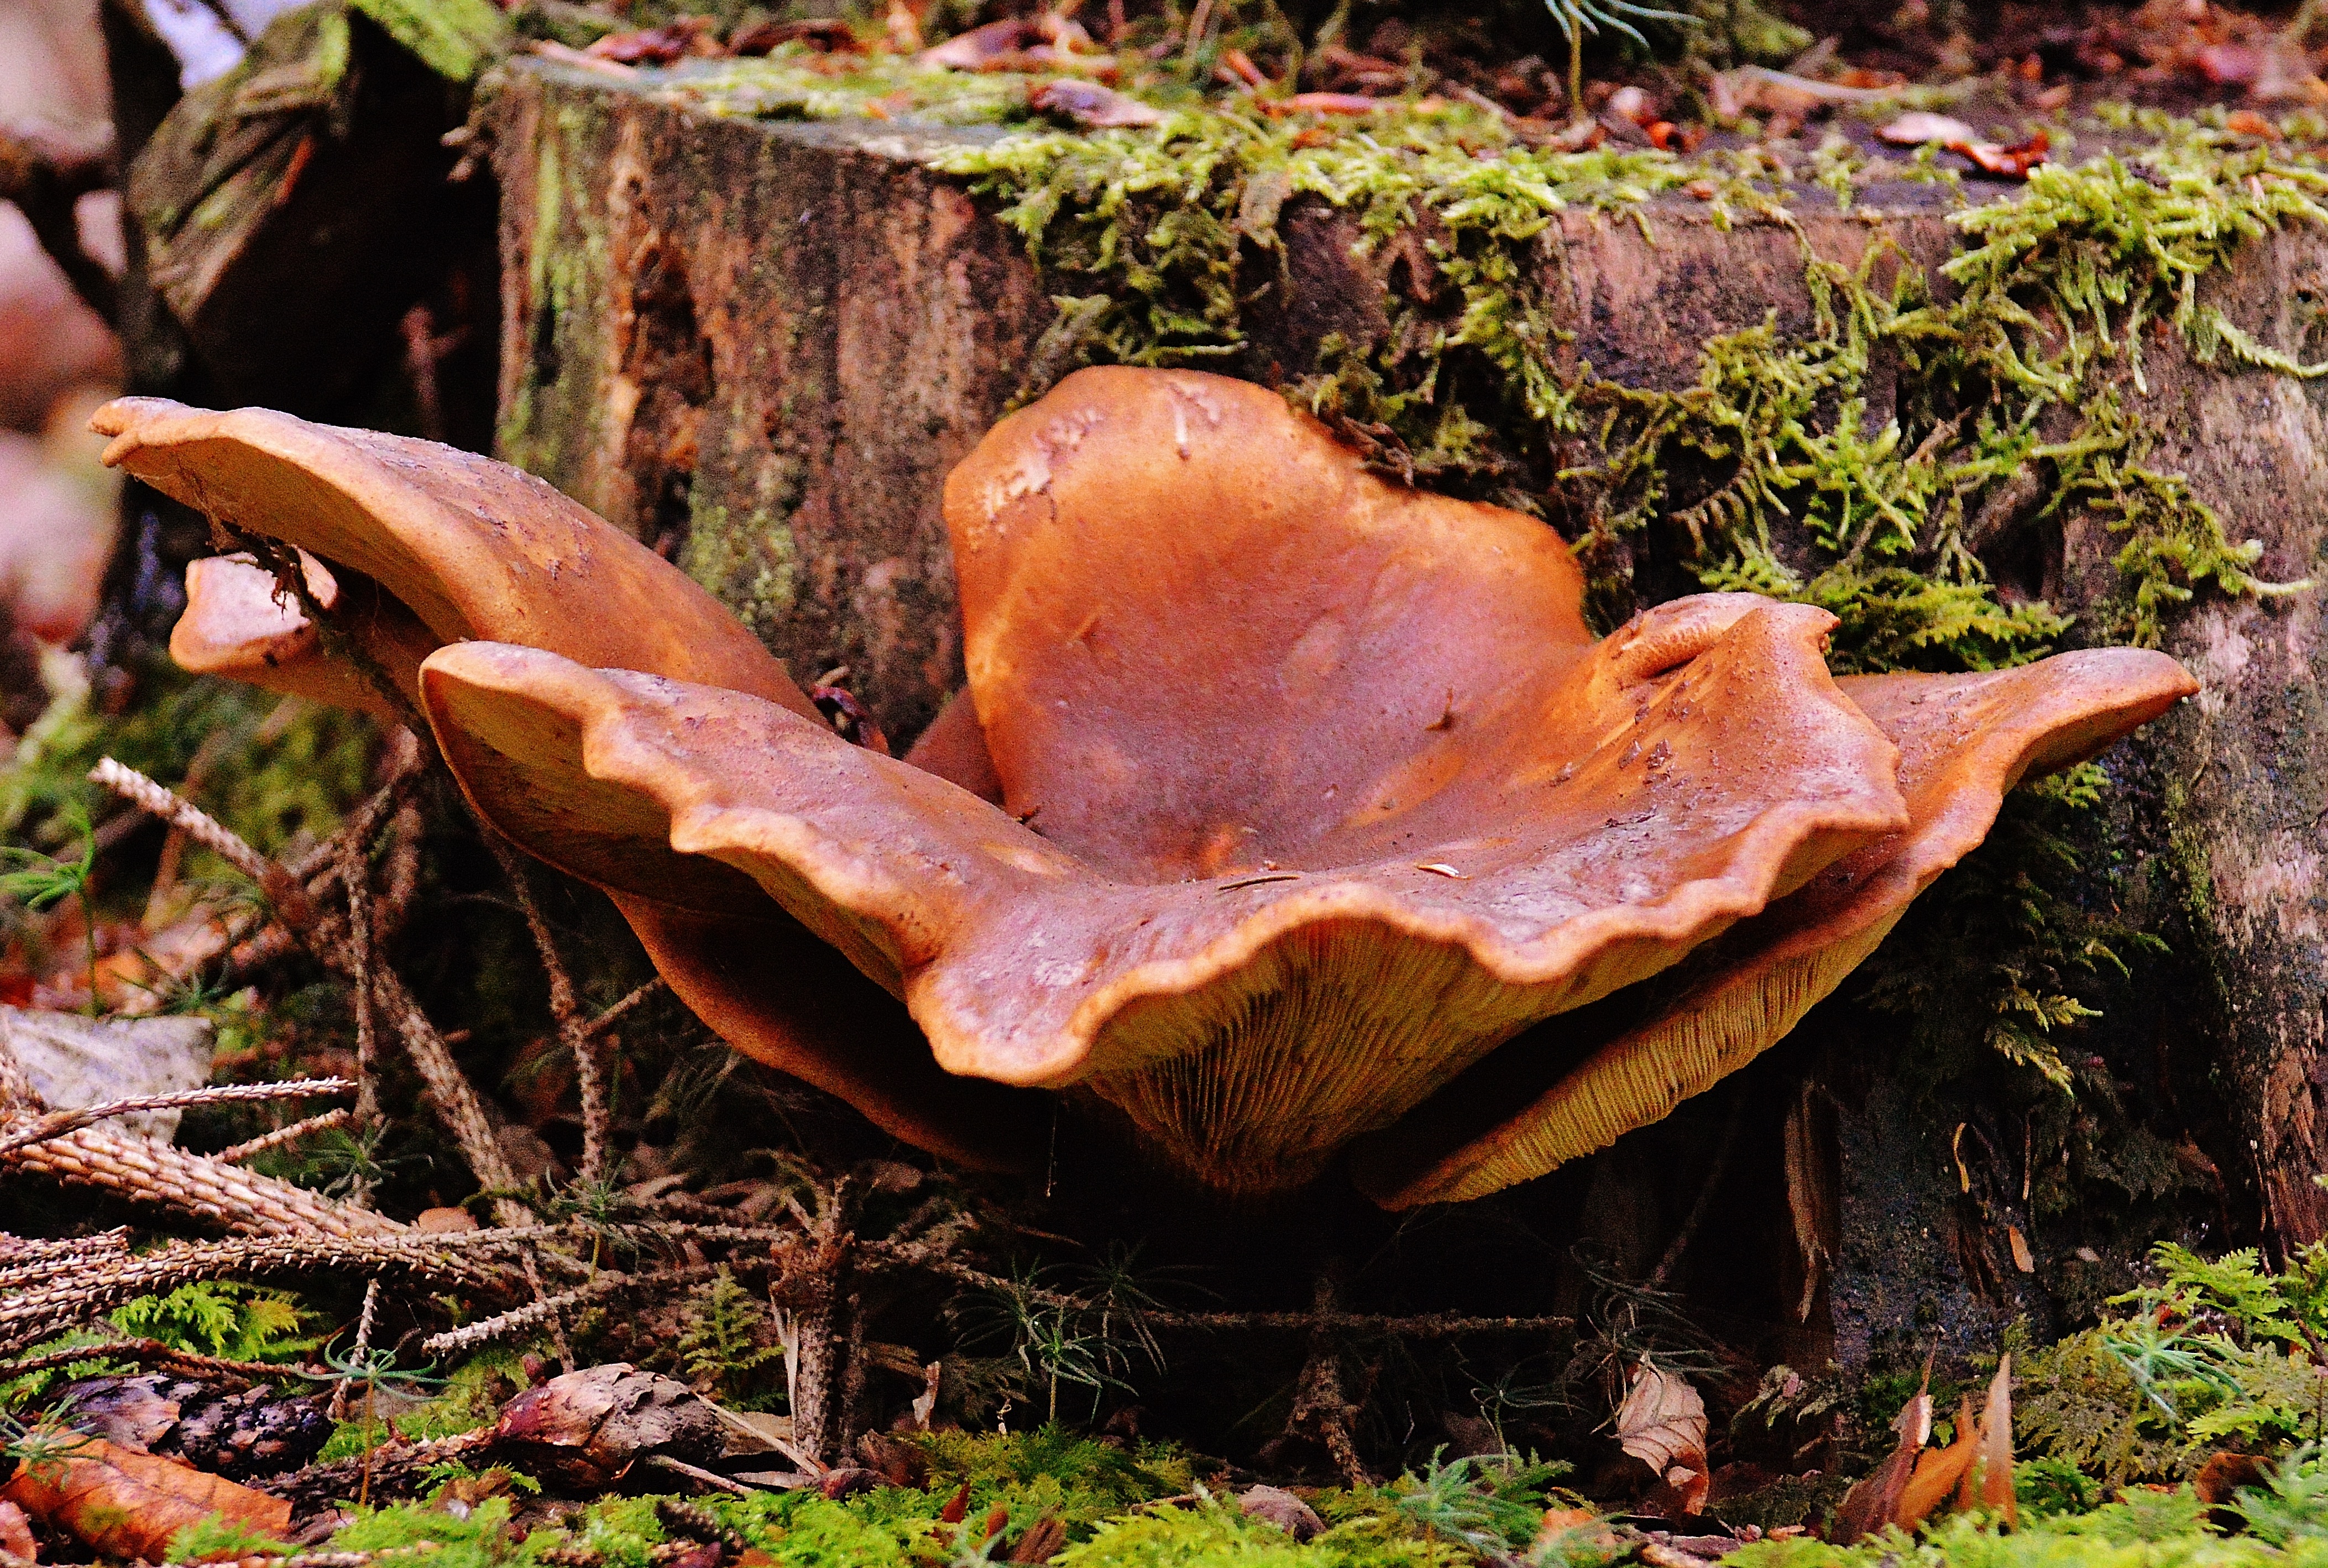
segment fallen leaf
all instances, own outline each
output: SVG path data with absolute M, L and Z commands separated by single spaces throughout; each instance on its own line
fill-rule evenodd
M 2282 133 L 2274 123 L 2254 109 L 2241 108 L 2227 115 L 2225 122 L 2226 128 L 2235 133 L 2275 141 L 2281 138 Z
M 2229 1504 L 2242 1488 L 2263 1487 L 2269 1480 L 2273 1468 L 2269 1460 L 2260 1456 L 2232 1452 L 2218 1452 L 2209 1458 L 2193 1480 L 2194 1489 L 2200 1500 L 2212 1507 Z
M 869 52 L 845 20 L 834 17 L 781 22 L 761 20 L 737 30 L 728 42 L 728 52 L 734 56 L 764 56 L 785 42 L 801 42 L 821 51 L 858 53 Z
M 2049 138 L 2044 131 L 2039 129 L 2025 142 L 2007 146 L 1987 142 L 1967 142 L 1951 144 L 1948 149 L 1967 157 L 1985 172 L 2014 178 L 2025 178 L 2031 169 L 2048 161 Z
M 1897 1438 L 1893 1451 L 1876 1470 L 1853 1486 L 1835 1509 L 1828 1537 L 1836 1545 L 1848 1546 L 1892 1521 L 1916 1467 L 1917 1456 L 1930 1434 L 1932 1402 L 1928 1392 L 1920 1392 L 1904 1405 L 1892 1424 Z
M 1709 1424 L 1703 1398 L 1685 1379 L 1658 1368 L 1645 1356 L 1637 1371 L 1616 1420 L 1617 1434 L 1623 1451 L 1646 1463 L 1677 1492 L 1682 1511 L 1691 1515 L 1701 1510 L 1711 1479 L 1705 1449 Z
M 1966 122 L 1948 116 L 1924 111 L 1910 111 L 1901 115 L 1880 128 L 1876 134 L 1885 142 L 1900 146 L 1916 146 L 1930 143 L 1949 144 L 1961 141 L 1967 142 L 1977 139 L 1977 133 Z
M 1028 106 L 1037 111 L 1057 115 L 1086 128 L 1109 128 L 1152 126 L 1162 122 L 1165 114 L 1150 104 L 1094 82 L 1072 79 L 1059 79 L 1041 84 L 1028 94 Z
M 709 38 L 709 18 L 688 15 L 661 27 L 613 33 L 596 40 L 582 52 L 591 57 L 625 64 L 668 65 L 684 58 L 719 53 L 718 46 Z
M 1289 1490 L 1267 1485 L 1256 1485 L 1235 1496 L 1240 1510 L 1244 1516 L 1273 1526 L 1299 1543 L 1306 1543 L 1324 1529 L 1323 1521 L 1308 1502 Z
M 273 1538 L 281 1538 L 290 1528 L 291 1505 L 287 1499 L 272 1497 L 180 1463 L 90 1438 L 60 1456 L 23 1461 L 0 1495 L 34 1519 L 106 1556 L 163 1562 L 178 1533 L 214 1516 Z
M 1338 92 L 1304 92 L 1280 99 L 1257 99 L 1254 104 L 1263 114 L 1277 117 L 1301 113 L 1359 115 L 1385 111 L 1397 107 L 1394 101 L 1359 94 Z
M 2015 1268 L 2023 1273 L 2033 1273 L 2035 1270 L 2033 1255 L 2025 1237 L 2016 1225 L 2007 1225 L 2008 1245 Z
M 1036 1564 L 1047 1563 L 1068 1545 L 1065 1526 L 1056 1514 L 1046 1514 L 1027 1529 L 1004 1561 L 1016 1564 Z
M 1999 1366 L 1989 1387 L 1982 1424 L 1980 1500 L 1986 1506 L 2000 1510 L 2007 1526 L 2017 1527 L 2018 1518 L 2014 1480 L 2013 1427 L 2011 1396 L 2011 1355 L 2001 1356 Z
M 1953 1441 L 1948 1448 L 1922 1452 L 1891 1517 L 1891 1522 L 1912 1531 L 1964 1484 L 1979 1451 L 1978 1424 L 1968 1398 L 1964 1404 Z

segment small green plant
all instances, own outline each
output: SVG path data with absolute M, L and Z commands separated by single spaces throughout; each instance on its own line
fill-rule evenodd
M 229 1521 L 223 1515 L 214 1515 L 183 1529 L 174 1537 L 164 1558 L 168 1563 L 227 1561 L 262 1556 L 287 1556 L 294 1548 L 242 1523 Z
M 181 1286 L 165 1294 L 136 1297 L 114 1310 L 110 1319 L 125 1335 L 155 1339 L 177 1348 L 227 1359 L 250 1361 L 286 1360 L 314 1349 L 323 1341 L 301 1332 L 314 1315 L 288 1293 L 231 1282 L 209 1282 Z
M 767 1314 L 724 1265 L 707 1287 L 690 1300 L 680 1347 L 681 1363 L 695 1388 L 736 1409 L 762 1410 L 783 1402 L 783 1346 L 766 1341 Z
M 1506 1455 L 1460 1458 L 1442 1464 L 1443 1449 L 1435 1451 L 1422 1472 L 1406 1476 L 1388 1488 L 1389 1503 L 1397 1515 L 1418 1529 L 1482 1554 L 1501 1554 L 1528 1545 L 1541 1526 L 1551 1485 L 1571 1467 Z
M 61 812 L 66 830 L 80 842 L 78 858 L 67 859 L 23 846 L 0 846 L 0 862 L 15 867 L 0 874 L 0 893 L 34 913 L 43 913 L 68 898 L 78 899 L 83 918 L 92 1017 L 99 1012 L 97 919 L 89 887 L 96 859 L 96 837 L 85 808 L 77 801 L 69 801 Z

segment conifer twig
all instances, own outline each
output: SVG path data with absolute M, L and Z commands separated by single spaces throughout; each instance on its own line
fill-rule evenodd
M 166 1291 L 184 1284 L 232 1276 L 318 1270 L 359 1271 L 400 1270 L 475 1288 L 507 1288 L 511 1278 L 466 1254 L 471 1249 L 447 1244 L 460 1238 L 396 1232 L 364 1235 L 297 1234 L 169 1243 L 141 1254 L 102 1262 L 65 1282 L 18 1290 L 0 1270 L 0 1349 L 29 1343 L 134 1296 Z
M 512 887 L 538 952 L 548 982 L 549 1002 L 555 1028 L 572 1056 L 582 1122 L 583 1142 L 578 1176 L 584 1183 L 594 1185 L 604 1179 L 612 1124 L 596 1042 L 598 1026 L 584 1022 L 574 986 L 533 891 L 530 879 L 513 849 L 491 824 L 483 824 L 481 834 Z
M 350 1121 L 352 1113 L 348 1107 L 339 1107 L 321 1114 L 291 1123 L 214 1153 L 210 1158 L 222 1164 L 241 1165 L 261 1153 L 303 1140 L 316 1133 L 338 1128 Z
M 212 1378 L 232 1379 L 243 1382 L 302 1376 L 314 1369 L 287 1364 L 245 1361 L 199 1354 L 143 1337 L 98 1341 L 20 1359 L 0 1361 L 0 1376 L 13 1379 L 92 1360 L 127 1360 Z
M 117 1117 L 153 1111 L 213 1104 L 307 1097 L 344 1092 L 355 1086 L 347 1080 L 330 1077 L 258 1084 L 215 1085 L 104 1102 L 86 1107 L 49 1112 L 14 1128 L 0 1129 L 0 1156 Z
M 264 886 L 277 869 L 239 835 L 171 790 L 109 756 L 102 757 L 88 775 L 89 781 L 116 792 L 146 812 L 159 818 L 220 855 L 249 879 Z
M 261 887 L 285 929 L 327 966 L 360 986 L 363 983 L 351 953 L 333 939 L 347 934 L 345 924 L 325 915 L 291 870 L 260 856 L 247 841 L 163 785 L 107 756 L 91 771 L 90 778 L 170 822 L 221 854 Z M 517 1185 L 480 1101 L 441 1036 L 391 968 L 379 964 L 371 973 L 371 997 L 384 1009 L 398 1030 L 431 1099 L 447 1125 L 481 1186 L 490 1191 L 506 1191 Z M 522 1222 L 524 1210 L 504 1197 L 497 1200 L 497 1214 L 505 1225 Z

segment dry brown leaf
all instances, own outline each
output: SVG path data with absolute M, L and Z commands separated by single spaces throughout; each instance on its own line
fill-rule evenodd
M 290 1528 L 291 1503 L 164 1458 L 136 1452 L 99 1439 L 90 1439 L 61 1457 L 24 1462 L 0 1493 L 50 1528 L 70 1535 L 104 1556 L 162 1562 L 178 1533 L 215 1515 L 228 1522 L 279 1539 Z
M 2024 1235 L 2016 1226 L 2007 1225 L 2008 1245 L 2015 1268 L 2023 1273 L 2032 1273 L 2036 1268 L 2033 1254 Z
M 2018 1520 L 2014 1481 L 2013 1428 L 2011 1393 L 2011 1356 L 2004 1355 L 1988 1391 L 1982 1429 L 1980 1501 L 2001 1511 L 2005 1525 L 2017 1527 Z
M 1918 1454 L 1930 1436 L 1932 1404 L 1929 1392 L 1920 1392 L 1904 1405 L 1892 1424 L 1897 1439 L 1894 1451 L 1876 1470 L 1853 1486 L 1836 1508 L 1828 1537 L 1835 1545 L 1847 1546 L 1893 1520 L 1916 1467 Z
M 1946 1449 L 1923 1452 L 1919 1458 L 1912 1475 L 1892 1513 L 1892 1522 L 1910 1530 L 1919 1526 L 1965 1482 L 1979 1451 L 1979 1431 L 1971 1403 L 1967 1398 L 1961 1411 L 1953 1441 Z
M 1660 1369 L 1644 1357 L 1617 1416 L 1617 1434 L 1623 1451 L 1646 1463 L 1677 1493 L 1683 1513 L 1694 1514 L 1701 1510 L 1711 1481 L 1706 1454 L 1708 1422 L 1703 1397 L 1685 1379 Z
M 1161 123 L 1165 115 L 1153 106 L 1097 83 L 1064 78 L 1039 85 L 1028 97 L 1030 108 L 1061 117 L 1086 128 L 1145 127 Z

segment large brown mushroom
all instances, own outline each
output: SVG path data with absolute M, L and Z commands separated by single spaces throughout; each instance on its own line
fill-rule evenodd
M 1978 839 L 2015 777 L 2098 749 L 2191 689 L 2171 659 L 2117 650 L 1932 686 L 1904 676 L 1837 685 L 1824 667 L 1825 613 L 1734 594 L 1677 600 L 1595 644 L 1582 622 L 1580 573 L 1551 530 L 1520 515 L 1391 486 L 1272 393 L 1216 376 L 1109 369 L 1083 371 L 993 430 L 946 486 L 971 685 L 906 763 L 847 745 L 799 700 L 655 650 L 561 643 L 555 614 L 512 632 L 448 611 L 444 572 L 471 559 L 409 536 L 464 532 L 458 520 L 362 521 L 368 480 L 340 471 L 332 529 L 299 531 L 207 477 L 249 458 L 156 439 L 167 421 L 268 419 L 276 491 L 309 494 L 315 451 L 278 416 L 129 415 L 129 459 L 167 445 L 177 494 L 371 577 L 447 642 L 419 666 L 418 696 L 458 778 L 485 817 L 529 850 L 610 890 L 681 994 L 738 1046 L 840 1093 L 906 1138 L 958 1152 L 999 1120 L 962 1114 L 976 1079 L 1074 1092 L 1103 1103 L 1165 1162 L 1218 1189 L 1257 1194 L 1306 1182 L 1350 1139 L 1390 1128 L 1361 1165 L 1361 1185 L 1393 1204 L 1492 1190 L 1657 1117 L 1779 1036 L 1873 946 L 1909 897 Z M 914 1027 L 878 1045 L 790 1022 L 803 943 L 756 934 L 753 923 L 824 944 L 902 1003 Z M 542 575 L 502 572 L 507 603 L 547 588 Z M 495 465 L 460 457 L 465 484 L 486 484 Z

